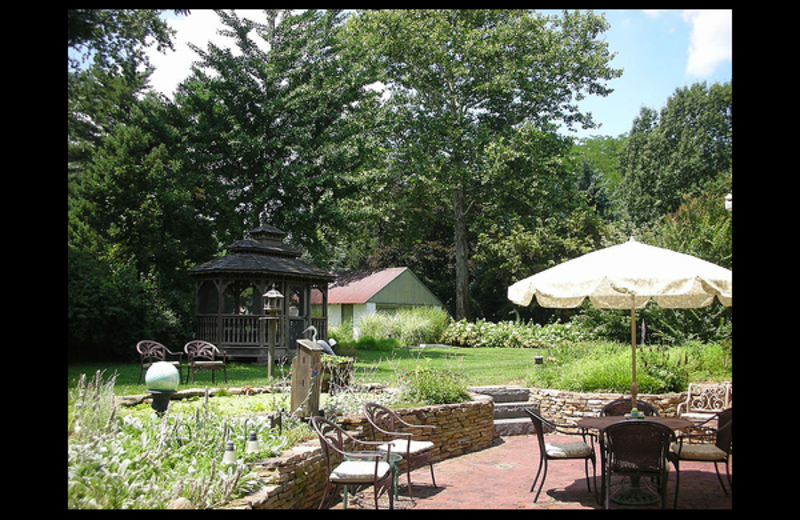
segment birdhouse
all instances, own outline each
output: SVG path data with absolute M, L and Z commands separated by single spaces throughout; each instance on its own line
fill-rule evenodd
M 291 410 L 296 414 L 302 417 L 314 416 L 319 414 L 320 389 L 321 371 L 322 373 L 321 361 L 322 347 L 308 339 L 301 339 L 297 342 L 297 353 L 292 362 Z
M 264 301 L 264 310 L 269 314 L 274 313 L 279 314 L 282 309 L 282 304 L 284 297 L 274 286 L 267 292 L 263 295 Z

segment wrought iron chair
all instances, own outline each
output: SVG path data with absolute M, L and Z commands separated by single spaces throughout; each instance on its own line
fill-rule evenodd
M 606 404 L 602 409 L 600 413 L 601 416 L 623 416 L 631 412 L 632 406 L 632 398 L 621 398 Z M 646 416 L 659 416 L 657 409 L 651 404 L 641 400 L 637 400 L 637 410 Z
M 584 460 L 588 491 L 591 493 L 591 483 L 588 472 L 588 465 L 591 460 L 593 471 L 592 481 L 596 479 L 596 457 L 594 447 L 594 435 L 584 431 L 579 433 L 566 430 L 564 426 L 557 425 L 530 409 L 524 407 L 524 410 L 530 418 L 535 428 L 540 452 L 540 457 L 538 469 L 530 490 L 532 493 L 539 480 L 539 488 L 533 502 L 537 501 L 546 479 L 549 461 L 572 460 Z M 557 432 L 564 435 L 580 436 L 582 440 L 567 443 L 553 444 L 547 443 L 545 439 L 545 433 Z M 595 495 L 597 499 L 597 487 L 595 481 Z M 591 439 L 587 443 L 587 437 Z
M 388 492 L 390 509 L 393 509 L 394 494 L 392 490 L 394 481 L 393 469 L 388 461 L 391 453 L 390 448 L 384 453 L 373 451 L 369 453 L 356 451 L 346 451 L 359 446 L 375 449 L 383 443 L 357 440 L 330 420 L 316 416 L 311 419 L 312 426 L 319 438 L 326 464 L 328 477 L 319 507 L 321 510 L 329 494 L 334 494 L 338 486 L 344 486 L 344 508 L 347 508 L 348 485 L 356 487 L 372 485 L 374 489 L 375 508 L 378 509 L 378 499 L 381 491 Z
M 686 400 L 678 405 L 677 410 L 677 416 L 691 421 L 698 425 L 707 423 L 709 419 L 715 418 L 718 413 L 728 408 L 732 407 L 732 381 L 710 384 L 704 383 L 690 383 L 687 394 Z
M 668 427 L 658 423 L 641 420 L 628 420 L 609 425 L 600 432 L 600 444 L 603 455 L 602 475 L 603 479 L 602 493 L 606 509 L 608 509 L 611 495 L 611 476 L 617 475 L 631 478 L 633 489 L 628 491 L 628 500 L 632 503 L 636 503 L 642 491 L 638 489 L 641 477 L 652 477 L 658 487 L 662 508 L 666 508 L 666 501 L 669 461 L 675 460 L 670 451 L 670 443 L 675 440 L 675 433 Z
M 174 353 L 161 344 L 157 342 L 149 340 L 142 340 L 137 343 L 136 349 L 140 357 L 140 372 L 138 382 L 141 384 L 142 376 L 147 369 L 155 362 L 167 362 L 175 366 L 179 373 L 179 378 L 182 377 L 182 362 L 183 352 Z M 167 359 L 167 356 L 178 356 L 178 361 Z
M 720 412 L 702 424 L 695 427 L 705 429 L 707 433 L 695 434 L 685 434 L 678 436 L 677 442 L 673 447 L 675 458 L 674 463 L 676 470 L 676 489 L 674 503 L 674 507 L 677 507 L 678 493 L 678 487 L 680 478 L 679 461 L 713 462 L 720 484 L 725 495 L 729 496 L 720 473 L 718 464 L 724 461 L 728 484 L 732 492 L 732 482 L 729 469 L 729 462 L 732 451 L 732 407 Z M 713 440 L 713 443 L 691 443 L 696 440 Z M 717 428 L 704 426 L 713 421 L 717 421 Z
M 214 373 L 218 370 L 222 370 L 224 375 L 225 382 L 227 383 L 227 359 L 225 353 L 209 342 L 197 340 L 193 340 L 185 344 L 184 351 L 188 357 L 188 367 L 187 382 L 190 374 L 193 383 L 195 373 L 206 370 L 210 370 L 212 374 L 212 384 L 214 381 Z
M 428 464 L 430 469 L 433 487 L 436 487 L 432 458 L 434 443 L 426 440 L 414 440 L 414 433 L 400 430 L 412 429 L 427 430 L 434 430 L 436 426 L 411 424 L 403 420 L 393 411 L 383 406 L 373 403 L 365 403 L 364 408 L 365 415 L 372 428 L 373 440 L 378 440 L 378 432 L 386 439 L 379 450 L 390 450 L 394 453 L 401 454 L 406 462 L 406 471 L 408 482 L 409 497 L 413 499 L 411 476 L 412 471 Z

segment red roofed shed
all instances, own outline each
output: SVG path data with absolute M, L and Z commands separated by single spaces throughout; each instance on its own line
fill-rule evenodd
M 328 317 L 330 325 L 337 325 L 343 322 L 351 321 L 356 325 L 361 316 L 379 311 L 391 311 L 401 308 L 420 306 L 431 306 L 444 309 L 442 302 L 406 267 L 400 267 L 371 271 L 358 271 L 337 273 L 336 280 L 328 288 Z

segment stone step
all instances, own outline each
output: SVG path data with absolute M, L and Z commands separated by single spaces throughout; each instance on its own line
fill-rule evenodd
M 494 410 L 494 419 L 521 418 L 526 418 L 530 417 L 524 412 L 524 408 L 529 408 L 536 409 L 536 404 L 526 401 L 522 402 L 496 402 Z
M 515 386 L 493 385 L 488 385 L 486 386 L 474 386 L 468 387 L 469 391 L 476 393 L 490 396 L 494 399 L 495 403 L 508 402 L 520 402 L 527 401 L 529 396 L 529 389 Z
M 499 436 L 524 435 L 534 434 L 535 432 L 532 421 L 528 418 L 508 418 L 504 419 L 495 419 L 494 422 L 496 432 Z

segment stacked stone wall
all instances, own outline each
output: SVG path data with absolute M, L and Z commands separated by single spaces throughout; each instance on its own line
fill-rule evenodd
M 550 389 L 530 388 L 529 402 L 538 405 L 541 415 L 560 424 L 573 424 L 578 420 L 585 417 L 597 416 L 605 404 L 617 399 L 631 396 L 617 393 L 579 393 Z M 656 408 L 661 416 L 677 416 L 677 405 L 686 400 L 686 392 L 681 393 L 661 394 L 639 394 L 638 399 L 648 402 Z
M 260 464 L 258 473 L 264 484 L 257 492 L 229 504 L 226 508 L 233 509 L 309 509 L 318 507 L 325 488 L 327 469 L 318 440 L 312 440 L 285 451 L 281 456 L 269 459 Z M 402 419 L 411 424 L 423 424 L 437 426 L 434 430 L 419 438 L 433 441 L 435 447 L 433 457 L 434 462 L 489 447 L 497 436 L 494 427 L 493 418 L 494 404 L 491 398 L 484 396 L 474 396 L 472 402 L 444 405 L 435 405 L 395 410 Z M 337 420 L 343 429 L 350 431 L 354 437 L 367 440 L 371 439 L 371 430 L 364 416 L 347 416 Z

